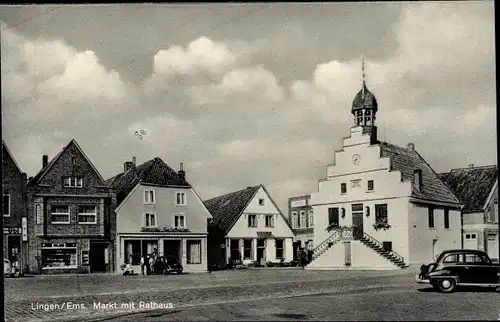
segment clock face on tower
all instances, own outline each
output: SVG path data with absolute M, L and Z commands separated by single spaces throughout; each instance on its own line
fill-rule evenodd
M 360 161 L 361 158 L 359 154 L 354 154 L 352 157 L 352 161 L 354 165 L 358 165 Z

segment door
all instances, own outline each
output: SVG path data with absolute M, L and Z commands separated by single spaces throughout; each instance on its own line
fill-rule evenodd
M 164 243 L 164 255 L 167 259 L 175 259 L 181 263 L 181 241 L 179 240 L 165 240 Z
M 8 236 L 7 244 L 8 244 L 8 259 L 10 260 L 12 267 L 16 267 L 20 268 L 21 254 L 20 256 L 21 246 L 21 241 L 20 236 Z
M 464 237 L 464 249 L 478 249 L 477 233 L 466 233 Z
M 498 278 L 496 275 L 498 271 L 498 265 L 493 265 L 490 260 L 483 255 L 479 254 L 466 254 L 466 258 L 465 261 L 470 270 L 469 283 L 478 284 L 494 284 L 498 283 Z
M 106 272 L 106 261 L 107 249 L 108 245 L 105 243 L 91 243 L 90 246 L 90 252 L 89 256 L 90 262 L 90 267 L 91 273 L 96 272 Z
M 499 251 L 498 238 L 498 234 L 489 234 L 487 238 L 487 250 L 488 256 L 492 259 L 499 259 Z
M 360 239 L 362 238 L 364 233 L 363 226 L 363 213 L 354 213 L 352 214 L 353 230 L 354 228 L 353 235 L 354 239 Z
M 261 264 L 262 264 L 263 260 L 265 264 L 265 239 L 257 239 L 257 262 Z

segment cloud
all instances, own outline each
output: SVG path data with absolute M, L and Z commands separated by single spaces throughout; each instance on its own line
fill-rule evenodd
M 237 56 L 229 51 L 228 46 L 223 43 L 217 43 L 206 37 L 201 37 L 190 43 L 185 49 L 178 45 L 173 46 L 166 50 L 161 50 L 154 56 L 154 72 L 163 76 L 170 76 L 175 74 L 188 75 L 193 75 L 200 71 L 207 71 L 215 74 L 222 71 L 233 63 Z

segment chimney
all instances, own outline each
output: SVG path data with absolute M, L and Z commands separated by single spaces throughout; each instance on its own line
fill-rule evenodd
M 180 165 L 180 169 L 178 173 L 179 177 L 184 180 L 185 178 L 185 172 L 183 168 L 183 164 L 181 161 Z
M 414 143 L 408 143 L 406 147 L 409 151 L 410 150 L 414 151 L 415 149 Z
M 47 166 L 48 162 L 48 155 L 43 155 L 42 160 L 42 168 L 45 168 Z
M 128 171 L 133 168 L 134 168 L 134 163 L 130 161 L 126 161 L 124 164 L 124 173 Z
M 468 168 L 474 168 L 474 164 L 470 164 L 469 163 Z
M 135 155 L 132 159 L 132 162 L 135 168 L 136 165 L 136 158 Z

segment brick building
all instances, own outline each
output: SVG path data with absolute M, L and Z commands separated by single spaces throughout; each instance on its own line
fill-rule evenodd
M 4 141 L 2 141 L 2 170 L 3 168 L 2 183 L 3 197 L 2 201 L 3 215 L 3 225 L 4 229 L 3 236 L 3 246 L 4 258 L 9 259 L 15 267 L 24 272 L 27 260 L 28 239 L 26 221 L 26 174 L 22 172 L 19 166 L 13 157 Z
M 48 163 L 48 156 L 44 155 L 42 159 L 42 170 L 28 182 L 28 226 L 30 234 L 29 261 L 29 266 L 31 273 L 53 274 L 64 273 L 75 273 L 110 272 L 114 271 L 114 253 L 115 219 L 114 210 L 116 203 L 116 195 L 113 189 L 106 186 L 104 180 L 74 139 L 67 146 Z

